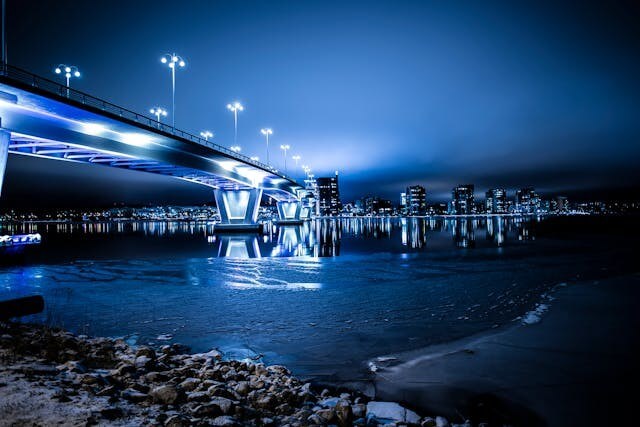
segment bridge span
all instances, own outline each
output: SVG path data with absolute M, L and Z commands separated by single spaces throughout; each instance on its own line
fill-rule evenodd
M 232 230 L 257 229 L 257 217 L 260 200 L 263 194 L 277 200 L 280 221 L 295 222 L 309 216 L 309 209 L 302 206 L 300 199 L 306 190 L 294 180 L 267 165 L 224 147 L 150 118 L 10 65 L 0 65 L 0 192 L 9 153 L 36 157 L 120 168 L 169 176 L 212 188 L 221 217 L 220 228 Z

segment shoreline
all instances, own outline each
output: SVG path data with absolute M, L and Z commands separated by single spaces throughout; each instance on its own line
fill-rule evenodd
M 298 379 L 283 365 L 267 366 L 254 360 L 227 360 L 215 349 L 205 353 L 189 354 L 187 348 L 178 344 L 164 345 L 157 349 L 147 346 L 131 346 L 121 339 L 92 338 L 34 324 L 0 322 L 0 425 L 23 426 L 60 424 L 69 425 L 162 425 L 175 427 L 197 425 L 238 426 L 377 425 L 421 425 L 427 427 L 445 424 L 442 417 L 424 417 L 394 402 L 374 400 L 356 391 L 322 386 Z
M 484 418 L 495 422 L 510 423 L 521 426 L 616 425 L 634 419 L 632 398 L 624 391 L 635 388 L 640 373 L 633 356 L 640 348 L 639 322 L 634 312 L 640 290 L 640 274 L 636 273 L 606 279 L 577 282 L 558 289 L 547 297 L 552 300 L 539 320 L 529 325 L 523 318 L 516 324 L 450 342 L 411 351 L 379 357 L 384 362 L 375 372 L 376 398 L 396 400 L 418 410 L 436 411 L 452 419 L 459 417 L 475 419 Z

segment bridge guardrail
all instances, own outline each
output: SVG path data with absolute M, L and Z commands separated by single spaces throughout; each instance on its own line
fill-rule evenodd
M 0 75 L 45 91 L 56 96 L 74 101 L 118 116 L 148 127 L 152 130 L 160 130 L 171 135 L 180 137 L 194 143 L 214 149 L 234 158 L 256 166 L 288 180 L 296 182 L 294 179 L 278 172 L 268 165 L 254 160 L 247 156 L 236 152 L 218 144 L 208 141 L 203 138 L 160 122 L 150 117 L 116 105 L 62 84 L 37 75 L 17 67 L 6 64 L 0 64 Z

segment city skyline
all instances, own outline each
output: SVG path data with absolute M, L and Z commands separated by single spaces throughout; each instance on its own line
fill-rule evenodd
M 290 146 L 321 177 L 340 170 L 342 195 L 348 200 L 372 191 L 389 198 L 414 182 L 428 186 L 434 200 L 444 200 L 458 182 L 474 182 L 479 193 L 496 186 L 509 188 L 536 187 L 541 194 L 563 194 L 573 198 L 620 198 L 620 194 L 638 194 L 638 178 L 635 169 L 640 131 L 638 106 L 633 102 L 640 89 L 635 77 L 640 68 L 637 58 L 637 31 L 633 26 L 634 7 L 623 2 L 605 10 L 591 3 L 576 9 L 566 6 L 554 8 L 544 3 L 525 8 L 497 2 L 458 8 L 444 5 L 386 4 L 367 5 L 370 22 L 358 20 L 363 4 L 343 3 L 338 11 L 321 3 L 227 6 L 222 3 L 197 4 L 178 9 L 165 2 L 121 8 L 72 2 L 33 5 L 9 0 L 7 33 L 9 62 L 54 79 L 53 69 L 62 61 L 78 66 L 82 73 L 71 86 L 143 112 L 153 105 L 171 106 L 169 74 L 157 61 L 169 49 L 178 51 L 187 61 L 177 80 L 177 127 L 196 133 L 211 129 L 213 142 L 234 147 L 234 124 L 225 106 L 239 99 L 246 108 L 238 125 L 238 142 L 243 154 L 264 157 L 264 139 L 259 130 L 273 127 L 272 163 L 282 168 L 279 146 Z M 2 205 L 66 205 L 110 203 L 204 203 L 213 199 L 209 190 L 167 178 L 10 156 Z M 174 13 L 177 29 L 164 32 L 162 16 Z M 118 33 L 92 31 L 96 24 L 121 28 Z M 282 25 L 264 28 L 262 19 L 276 16 Z M 375 51 L 360 46 L 373 40 L 381 42 Z M 51 40 L 46 49 L 37 42 L 45 35 Z M 506 33 L 514 38 L 506 45 L 500 40 Z M 295 75 L 286 71 L 295 60 Z M 15 25 L 28 19 L 34 26 Z M 492 20 L 491 31 L 481 24 Z M 424 22 L 435 24 L 427 31 Z M 192 31 L 180 31 L 188 24 Z

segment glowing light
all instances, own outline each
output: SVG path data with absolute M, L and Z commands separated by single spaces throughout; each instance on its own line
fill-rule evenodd
M 263 128 L 262 130 L 261 128 L 261 133 L 266 136 L 267 135 L 272 135 L 273 133 L 272 129 L 268 128 Z
M 121 136 L 121 142 L 131 145 L 141 147 L 145 147 L 149 145 L 154 139 L 148 135 L 137 133 L 119 133 Z
M 87 134 L 94 136 L 100 135 L 109 130 L 104 126 L 100 124 L 94 123 L 82 123 L 82 131 Z
M 214 134 L 210 131 L 207 130 L 200 132 L 200 136 L 204 138 L 208 141 L 208 138 L 210 138 L 214 136 Z

